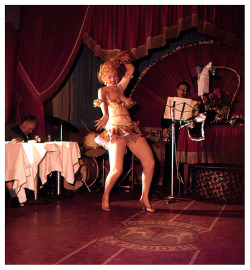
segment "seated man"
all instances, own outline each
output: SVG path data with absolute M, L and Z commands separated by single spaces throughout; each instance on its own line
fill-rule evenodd
M 8 141 L 14 140 L 18 142 L 27 142 L 32 139 L 31 134 L 38 124 L 38 122 L 35 116 L 29 115 L 31 116 L 26 116 L 20 124 L 16 126 L 11 128 L 9 127 L 6 128 L 5 140 Z
M 23 142 L 27 142 L 32 139 L 31 134 L 38 124 L 36 117 L 31 115 L 24 118 L 20 124 L 14 127 L 10 128 L 11 127 L 6 127 L 5 140 L 8 141 Z M 11 201 L 11 207 L 14 208 L 19 207 L 21 206 L 19 200 L 15 191 L 13 188 L 14 182 L 14 180 L 6 182 L 6 186 L 10 195 Z

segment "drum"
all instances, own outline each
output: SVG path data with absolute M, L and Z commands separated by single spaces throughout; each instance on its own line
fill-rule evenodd
M 106 150 L 95 142 L 95 137 L 96 137 L 99 135 L 95 133 L 90 133 L 84 137 L 84 148 L 83 152 L 85 156 L 94 157 L 99 157 L 105 154 L 106 152 Z
M 83 164 L 81 167 L 80 171 L 82 176 L 82 179 L 85 180 L 86 183 L 88 187 L 92 186 L 96 181 L 98 179 L 99 173 L 99 166 L 97 161 L 94 157 L 82 156 Z
M 64 187 L 67 189 L 72 190 L 76 190 L 80 188 L 84 183 L 85 182 L 88 187 L 92 186 L 95 183 L 99 176 L 99 167 L 98 163 L 94 157 L 82 156 L 80 160 L 79 159 L 80 164 L 80 168 L 79 169 L 75 175 L 75 180 L 74 184 L 71 184 L 64 180 Z

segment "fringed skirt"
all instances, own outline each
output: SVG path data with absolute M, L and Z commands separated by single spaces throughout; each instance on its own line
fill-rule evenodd
M 113 126 L 100 134 L 95 138 L 95 142 L 99 145 L 100 145 L 106 149 L 108 149 L 108 143 L 111 142 L 118 140 L 124 139 L 128 142 L 136 142 L 138 138 L 139 137 L 143 137 L 148 138 L 150 133 L 146 130 L 138 127 L 139 122 L 132 122 L 124 125 L 119 125 Z

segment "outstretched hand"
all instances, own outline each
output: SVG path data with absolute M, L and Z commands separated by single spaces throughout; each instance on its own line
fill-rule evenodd
M 95 128 L 96 126 L 96 130 L 100 130 L 104 128 L 105 128 L 107 121 L 104 117 L 103 117 L 98 120 L 93 121 L 96 123 Z

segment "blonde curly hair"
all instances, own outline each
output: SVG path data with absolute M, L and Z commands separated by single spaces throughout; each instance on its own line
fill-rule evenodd
M 97 75 L 98 77 L 99 82 L 103 84 L 105 83 L 105 77 L 114 69 L 117 73 L 120 80 L 123 76 L 124 76 L 126 72 L 126 68 L 124 64 L 121 60 L 122 57 L 126 55 L 130 56 L 129 57 L 128 61 L 125 62 L 125 64 L 132 63 L 132 62 L 134 58 L 131 52 L 129 51 L 124 51 L 120 52 L 109 60 L 100 66 L 100 69 Z

